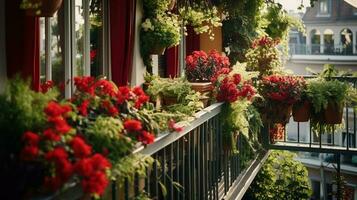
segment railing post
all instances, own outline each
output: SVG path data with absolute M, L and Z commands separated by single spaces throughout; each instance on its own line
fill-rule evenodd
M 262 144 L 265 149 L 269 149 L 270 141 L 269 133 L 269 129 L 270 125 L 267 123 L 261 128 L 261 132 Z

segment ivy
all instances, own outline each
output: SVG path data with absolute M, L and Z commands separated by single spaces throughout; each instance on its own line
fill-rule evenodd
M 308 172 L 305 166 L 299 161 L 295 160 L 296 154 L 285 151 L 272 151 L 264 165 L 249 188 L 244 198 L 244 199 L 248 200 L 298 200 L 309 199 L 312 193 L 312 190 L 308 176 Z

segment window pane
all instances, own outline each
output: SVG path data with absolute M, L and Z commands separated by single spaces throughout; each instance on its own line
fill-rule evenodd
M 46 34 L 45 25 L 45 18 L 40 18 L 40 82 L 43 83 L 46 79 L 46 71 L 45 54 L 46 56 L 45 45 Z
M 64 54 L 64 17 L 63 6 L 51 19 L 51 49 L 50 54 L 51 52 L 52 74 L 52 80 L 53 80 L 55 84 L 60 86 L 61 92 L 65 92 L 63 90 L 65 78 Z
M 89 18 L 90 24 L 90 62 L 91 76 L 98 77 L 96 76 L 103 75 L 103 68 L 102 64 L 103 56 L 103 0 L 90 0 L 90 20 Z
M 84 75 L 84 47 L 85 43 L 84 38 L 84 19 L 83 4 L 82 0 L 76 0 L 75 3 L 75 31 L 76 51 L 74 67 L 74 76 L 80 76 Z

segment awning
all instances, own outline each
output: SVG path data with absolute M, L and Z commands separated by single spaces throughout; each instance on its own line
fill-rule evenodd
M 357 8 L 357 0 L 343 0 L 346 2 L 356 8 Z

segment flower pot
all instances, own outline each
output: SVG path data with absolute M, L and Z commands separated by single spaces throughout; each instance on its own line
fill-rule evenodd
M 266 122 L 271 123 L 277 123 L 284 124 L 288 123 L 292 112 L 292 105 L 282 104 L 273 104 L 273 107 L 272 105 L 268 106 L 264 109 L 265 118 Z
M 150 54 L 157 55 L 164 55 L 165 49 L 167 48 L 157 45 L 155 46 L 151 49 Z
M 299 104 L 295 104 L 292 111 L 293 119 L 296 122 L 307 122 L 310 118 L 310 114 L 311 104 L 309 102 L 305 101 L 304 103 L 297 105 Z
M 202 94 L 206 93 L 210 93 L 213 89 L 213 84 L 210 82 L 190 82 L 191 88 L 191 89 L 197 91 L 195 92 L 200 92 Z
M 26 9 L 26 15 L 30 16 L 43 17 L 53 17 L 53 16 L 60 8 L 62 4 L 62 0 L 31 0 L 30 3 L 40 5 L 39 8 L 35 9 Z
M 176 4 L 176 0 L 171 0 L 171 1 L 168 7 L 169 10 L 173 10 Z
M 325 123 L 328 124 L 340 124 L 342 123 L 343 107 L 344 106 L 340 106 L 335 103 L 333 103 L 329 102 L 327 108 L 325 109 L 323 114 L 324 114 Z
M 163 97 L 163 102 L 165 106 L 169 106 L 175 104 L 177 104 L 177 98 L 175 97 Z

